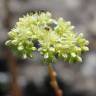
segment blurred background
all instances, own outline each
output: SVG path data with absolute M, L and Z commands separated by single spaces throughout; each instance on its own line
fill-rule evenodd
M 61 61 L 58 61 L 57 64 L 54 64 L 54 67 L 57 73 L 57 78 L 59 85 L 63 92 L 63 96 L 96 96 L 96 0 L 0 0 L 0 96 L 13 96 L 9 94 L 11 89 L 11 76 L 13 71 L 10 68 L 9 60 L 10 54 L 8 54 L 6 46 L 5 47 L 4 42 L 8 39 L 8 35 L 7 35 L 11 28 L 13 28 L 19 17 L 29 12 L 40 11 L 48 11 L 52 13 L 53 14 L 53 18 L 63 17 L 66 21 L 71 21 L 72 23 L 75 27 L 76 32 L 80 33 L 80 32 L 84 33 L 85 38 L 89 40 L 90 44 L 89 45 L 90 51 L 82 55 L 83 59 L 83 63 L 71 64 L 67 64 Z M 17 66 L 17 77 L 18 83 L 22 92 L 22 96 L 55 96 L 53 90 L 50 85 L 50 80 L 48 75 L 47 66 L 42 64 L 41 62 L 41 58 L 37 53 L 34 54 L 38 57 L 31 60 L 30 59 L 26 60 L 22 60 L 19 58 L 15 57 L 16 62 L 14 60 L 10 63 L 16 63 Z

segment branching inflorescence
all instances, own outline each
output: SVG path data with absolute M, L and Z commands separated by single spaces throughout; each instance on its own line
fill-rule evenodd
M 44 13 L 42 13 L 28 14 L 19 19 L 19 21 L 17 22 L 15 27 L 8 33 L 9 37 L 9 39 L 10 40 L 6 41 L 6 45 L 12 48 L 16 53 L 24 58 L 31 57 L 32 57 L 32 52 L 37 51 L 44 57 L 44 61 L 47 63 L 51 63 L 52 62 L 57 58 L 62 58 L 66 61 L 71 62 L 82 61 L 81 54 L 82 52 L 87 51 L 89 50 L 87 46 L 89 42 L 85 39 L 84 38 L 82 33 L 80 34 L 76 34 L 78 33 L 74 32 L 74 26 L 72 26 L 70 22 L 66 22 L 63 18 L 59 18 L 58 20 L 52 19 L 51 14 L 48 12 Z

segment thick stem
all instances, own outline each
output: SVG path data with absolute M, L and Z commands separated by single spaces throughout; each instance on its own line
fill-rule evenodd
M 11 21 L 13 17 L 12 12 L 10 11 L 10 7 L 9 3 L 10 5 L 10 0 L 4 0 L 4 6 L 6 15 L 4 19 L 4 27 L 9 30 L 10 30 L 11 26 Z
M 7 56 L 8 54 L 9 67 L 10 72 L 11 76 L 11 96 L 21 96 L 21 91 L 19 86 L 17 82 L 17 76 L 18 78 L 17 73 L 17 66 L 15 58 L 12 56 L 13 55 L 8 52 Z
M 14 59 L 11 61 L 10 62 L 10 66 L 9 64 L 10 68 L 11 75 L 12 77 L 11 86 L 12 90 L 11 88 L 12 91 L 11 93 L 12 95 L 13 96 L 21 96 L 20 89 L 17 82 L 17 67 L 15 62 Z
M 56 78 L 56 73 L 52 67 L 51 64 L 48 64 L 48 70 L 51 81 L 50 83 L 55 92 L 55 95 L 58 96 L 62 96 L 62 92 L 58 85 Z

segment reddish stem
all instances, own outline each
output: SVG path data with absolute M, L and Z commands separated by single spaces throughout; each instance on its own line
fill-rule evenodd
M 55 92 L 55 95 L 58 96 L 62 96 L 62 91 L 59 87 L 56 79 L 56 75 L 57 75 L 53 68 L 52 67 L 50 63 L 48 66 L 48 70 L 51 81 L 50 83 L 53 88 Z
M 11 76 L 11 96 L 22 96 L 21 93 L 20 87 L 19 86 L 17 82 L 17 76 L 18 78 L 17 71 L 17 66 L 16 61 L 14 57 L 15 56 L 11 56 L 13 55 L 9 52 L 7 54 L 8 58 L 7 56 L 9 64 L 9 68 Z

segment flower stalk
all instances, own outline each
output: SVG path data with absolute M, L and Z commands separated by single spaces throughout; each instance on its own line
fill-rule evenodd
M 56 79 L 57 74 L 56 73 L 54 69 L 52 68 L 51 64 L 48 64 L 48 69 L 49 75 L 51 80 L 50 83 L 55 92 L 55 95 L 58 96 L 62 96 L 62 90 L 59 88 L 58 83 Z
M 7 53 L 9 65 L 9 69 L 11 76 L 11 89 L 10 87 L 11 91 L 11 93 L 10 91 L 11 96 L 22 96 L 21 93 L 21 91 L 17 81 L 18 76 L 17 71 L 17 66 L 16 61 L 13 55 L 9 52 Z

